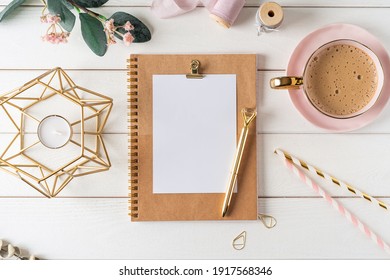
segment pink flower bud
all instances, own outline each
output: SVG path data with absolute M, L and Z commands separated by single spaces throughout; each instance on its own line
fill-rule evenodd
M 126 31 L 129 31 L 134 30 L 134 26 L 129 22 L 131 21 L 127 21 L 123 27 Z
M 69 37 L 69 33 L 65 32 L 59 33 L 50 32 L 52 33 L 47 33 L 46 35 L 42 36 L 42 40 L 53 44 L 66 43 L 68 42 L 67 39 Z
M 123 41 L 126 46 L 129 46 L 134 40 L 134 38 L 130 32 L 128 32 L 124 34 L 123 37 Z
M 41 15 L 40 19 L 42 23 L 58 24 L 61 20 L 61 18 L 59 16 L 50 14 L 46 14 L 42 16 Z
M 109 19 L 111 20 L 107 20 L 104 25 L 105 26 L 105 30 L 109 32 L 114 32 L 115 30 L 114 19 Z

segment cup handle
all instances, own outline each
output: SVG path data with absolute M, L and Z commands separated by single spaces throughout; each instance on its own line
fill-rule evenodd
M 284 76 L 282 77 L 277 77 L 273 78 L 270 80 L 270 84 L 271 88 L 276 89 L 296 89 L 303 85 L 303 77 L 288 76 Z

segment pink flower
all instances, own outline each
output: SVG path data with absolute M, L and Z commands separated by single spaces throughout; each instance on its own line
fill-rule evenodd
M 134 26 L 129 22 L 131 21 L 127 21 L 123 27 L 126 31 L 129 31 L 134 30 Z
M 109 35 L 108 33 L 108 40 L 107 45 L 111 45 L 116 44 L 116 42 L 114 34 L 110 33 Z
M 47 23 L 47 16 L 45 15 L 40 17 L 41 23 Z
M 109 19 L 111 20 L 107 20 L 104 25 L 105 26 L 105 30 L 109 32 L 114 32 L 116 28 L 115 27 L 114 23 L 114 19 Z
M 53 43 L 51 44 L 67 43 L 67 38 L 69 37 L 69 33 L 68 32 L 64 32 L 59 23 L 61 20 L 60 16 L 50 14 L 46 14 L 40 17 L 42 23 L 47 23 L 51 25 L 44 36 L 42 36 L 42 40 L 46 42 Z M 58 29 L 55 27 L 59 27 L 60 32 L 57 32 Z
M 134 38 L 130 32 L 128 32 L 124 34 L 123 37 L 123 41 L 126 46 L 129 46 L 134 40 Z
M 67 40 L 70 34 L 71 33 L 66 32 L 62 32 L 61 36 L 61 40 L 60 43 L 66 43 L 69 41 Z
M 50 14 L 46 14 L 46 15 L 41 16 L 41 22 L 43 23 L 58 24 L 61 20 L 62 19 L 58 16 Z
M 53 44 L 66 43 L 68 42 L 67 39 L 69 37 L 69 33 L 65 32 L 59 33 L 52 32 L 50 33 L 45 34 L 47 35 L 42 36 L 42 40 Z

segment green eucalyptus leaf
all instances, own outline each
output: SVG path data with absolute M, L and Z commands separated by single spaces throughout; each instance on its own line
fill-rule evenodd
M 105 4 L 109 0 L 73 0 L 75 3 L 83 7 L 89 8 L 90 7 L 99 7 Z
M 79 14 L 81 25 L 81 30 L 84 40 L 91 50 L 98 56 L 102 56 L 106 53 L 107 49 L 107 40 L 103 25 L 99 20 L 86 13 L 81 13 Z
M 17 8 L 26 1 L 24 0 L 14 0 L 8 4 L 0 13 L 0 22 Z
M 138 43 L 145 42 L 149 41 L 151 39 L 151 35 L 150 31 L 147 26 L 138 19 L 135 17 L 127 13 L 123 12 L 115 12 L 110 18 L 110 19 L 114 19 L 114 23 L 116 26 L 120 26 L 125 24 L 128 20 L 134 26 L 134 30 L 131 30 L 130 32 L 134 38 L 134 43 Z M 124 28 L 120 28 L 116 30 L 123 34 L 126 32 Z M 121 35 L 115 34 L 116 38 L 122 39 Z
M 61 19 L 60 24 L 66 31 L 71 32 L 75 24 L 75 19 L 76 19 L 74 15 L 69 9 L 62 1 L 56 0 L 47 0 L 47 5 L 48 9 L 51 14 L 60 16 Z
M 70 10 L 71 10 L 75 7 L 71 4 L 66 0 L 59 0 Z

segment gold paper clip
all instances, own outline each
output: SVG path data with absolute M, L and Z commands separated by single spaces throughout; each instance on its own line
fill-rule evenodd
M 237 237 L 235 237 L 232 243 L 233 248 L 237 250 L 241 250 L 245 247 L 246 243 L 246 231 L 242 231 Z
M 273 228 L 277 223 L 277 221 L 273 216 L 259 213 L 258 215 L 258 219 L 262 222 L 265 227 L 269 229 Z
M 186 75 L 187 78 L 190 79 L 201 79 L 205 76 L 199 73 L 200 62 L 197 60 L 192 60 L 191 63 L 190 70 L 191 68 L 191 73 Z

